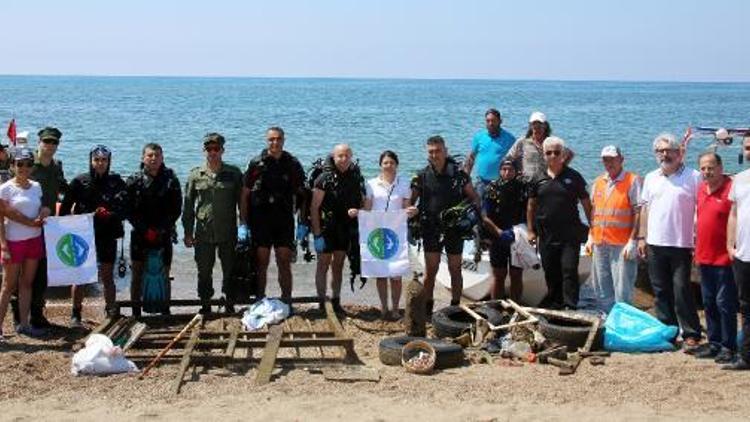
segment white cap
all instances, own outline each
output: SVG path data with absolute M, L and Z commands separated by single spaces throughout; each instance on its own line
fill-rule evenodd
M 621 157 L 622 155 L 620 150 L 617 146 L 613 145 L 608 145 L 603 148 L 601 152 L 601 157 Z
M 718 140 L 725 140 L 729 138 L 730 138 L 730 136 L 728 130 L 724 128 L 718 128 L 715 133 L 715 138 Z
M 529 119 L 529 123 L 537 122 L 546 123 L 547 119 L 544 113 L 538 111 L 534 111 L 530 116 Z
M 28 140 L 29 134 L 29 132 L 27 131 L 23 131 L 18 133 L 17 132 L 16 139 L 24 139 Z

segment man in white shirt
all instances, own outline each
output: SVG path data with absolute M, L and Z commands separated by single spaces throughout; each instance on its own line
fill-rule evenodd
M 729 200 L 733 202 L 727 226 L 727 248 L 730 256 L 733 260 L 733 269 L 739 295 L 739 308 L 742 319 L 742 330 L 743 338 L 737 358 L 733 363 L 723 366 L 722 369 L 735 370 L 750 370 L 750 169 L 737 174 L 734 178 L 733 184 L 728 196 Z M 750 160 L 750 134 L 746 134 L 743 141 L 743 152 L 745 161 Z
M 654 292 L 656 316 L 662 322 L 669 325 L 679 325 L 684 343 L 685 352 L 691 353 L 701 340 L 701 328 L 692 292 L 689 285 L 692 262 L 692 250 L 694 246 L 695 216 L 698 189 L 701 182 L 700 172 L 685 167 L 684 161 L 685 150 L 672 134 L 661 134 L 654 139 L 653 146 L 659 168 L 649 173 L 644 180 L 641 196 L 641 210 L 638 249 L 639 255 L 645 258 L 648 252 L 648 272 Z

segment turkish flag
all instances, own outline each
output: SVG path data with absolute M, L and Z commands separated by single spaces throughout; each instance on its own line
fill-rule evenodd
M 16 134 L 17 136 L 15 119 L 12 119 L 9 124 L 7 131 L 7 137 L 9 138 L 13 145 L 16 145 Z

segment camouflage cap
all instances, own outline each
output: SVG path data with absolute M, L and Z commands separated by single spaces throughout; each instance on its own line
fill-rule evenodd
M 218 133 L 213 132 L 207 134 L 203 137 L 202 142 L 204 146 L 209 144 L 212 143 L 216 143 L 223 147 L 225 143 L 225 139 L 222 135 Z
M 42 129 L 38 132 L 39 139 L 43 141 L 43 140 L 48 139 L 53 139 L 59 141 L 62 136 L 62 132 L 58 129 L 54 127 L 49 127 L 49 126 Z

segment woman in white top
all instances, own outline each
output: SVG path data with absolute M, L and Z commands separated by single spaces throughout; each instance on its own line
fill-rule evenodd
M 380 156 L 379 163 L 381 170 L 380 175 L 367 181 L 366 186 L 366 196 L 363 209 L 370 211 L 391 211 L 405 209 L 410 217 L 416 214 L 417 208 L 410 205 L 410 187 L 409 180 L 403 180 L 396 174 L 399 162 L 395 152 L 386 149 Z M 388 301 L 387 278 L 377 278 L 377 288 L 382 307 L 381 316 L 385 319 L 391 318 L 400 319 L 399 304 L 402 287 L 401 277 L 391 277 L 391 291 L 392 309 L 389 313 Z
M 39 183 L 29 179 L 34 162 L 33 152 L 27 148 L 22 148 L 16 151 L 13 163 L 14 177 L 0 186 L 0 208 L 4 217 L 0 222 L 0 247 L 3 269 L 3 283 L 0 295 L 0 327 L 2 327 L 11 294 L 18 290 L 20 317 L 20 323 L 17 328 L 18 334 L 36 336 L 41 334 L 29 325 L 29 315 L 32 284 L 39 260 L 44 256 L 44 245 L 41 226 L 51 210 L 41 205 L 42 192 Z M 0 328 L 0 341 L 4 340 Z

